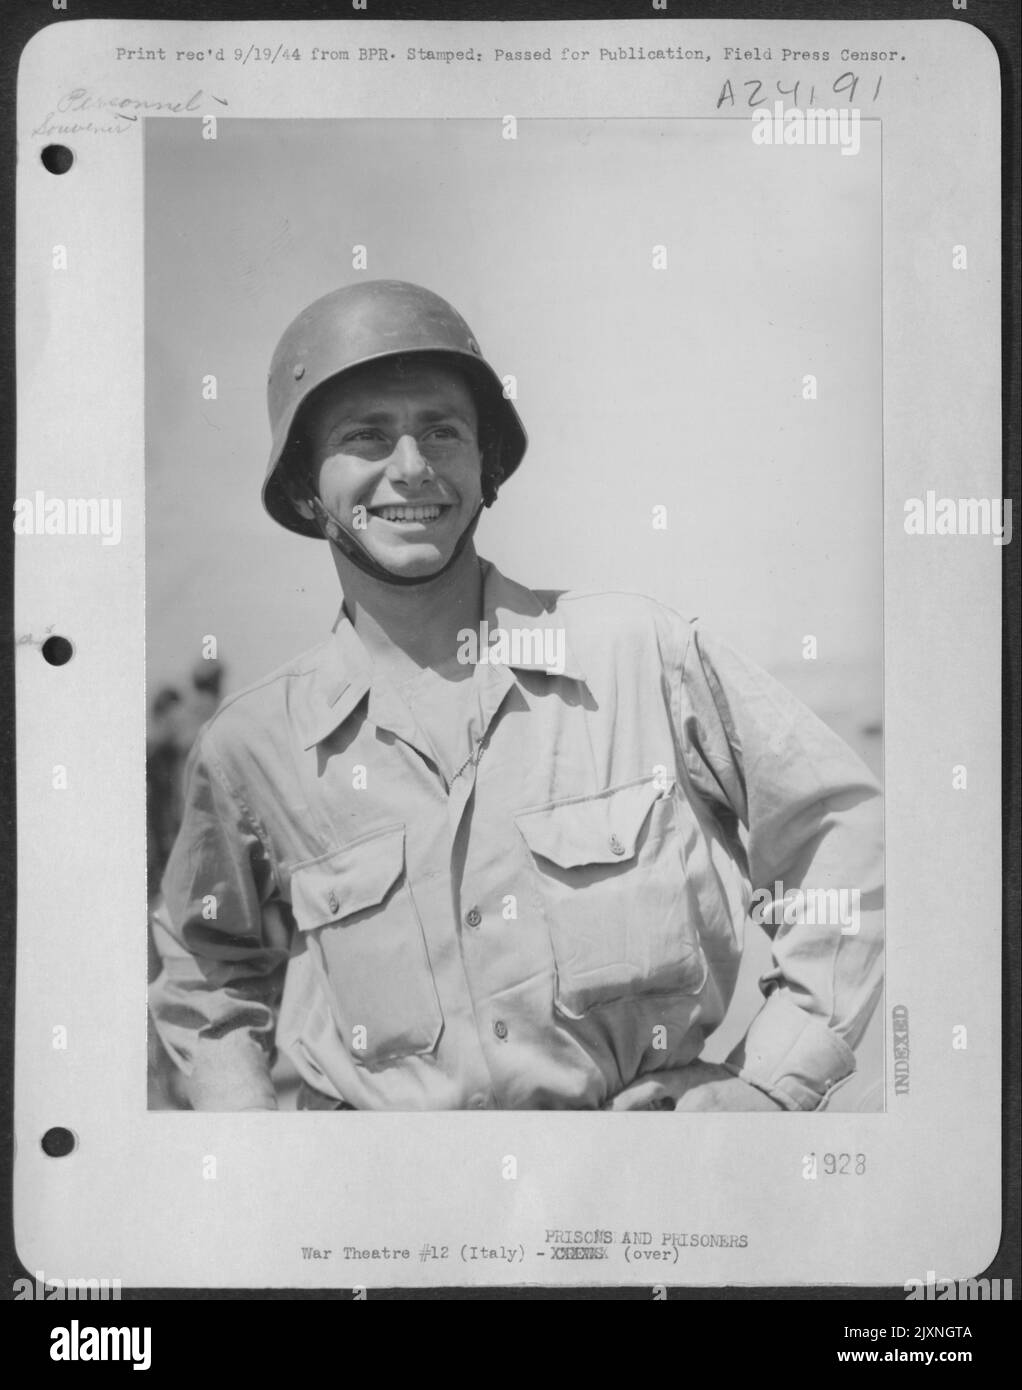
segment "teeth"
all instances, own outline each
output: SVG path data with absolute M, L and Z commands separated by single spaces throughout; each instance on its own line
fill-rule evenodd
M 386 521 L 397 521 L 402 522 L 435 520 L 440 516 L 441 508 L 437 505 L 424 505 L 422 506 L 386 506 L 378 509 L 376 514 Z

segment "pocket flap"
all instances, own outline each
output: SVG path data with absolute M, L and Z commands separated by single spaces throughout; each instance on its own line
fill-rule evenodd
M 315 861 L 294 870 L 291 879 L 292 908 L 299 930 L 310 930 L 380 904 L 401 874 L 404 863 L 404 826 L 399 824 L 346 845 Z
M 609 790 L 594 796 L 578 798 L 519 813 L 516 817 L 516 824 L 532 852 L 566 869 L 592 864 L 621 864 L 634 857 L 640 832 L 655 802 L 671 793 L 674 781 L 645 780 Z

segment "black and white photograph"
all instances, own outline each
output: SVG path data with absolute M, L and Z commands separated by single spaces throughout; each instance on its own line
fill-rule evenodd
M 153 725 L 149 757 L 155 1103 L 207 1108 L 803 1110 L 882 1107 L 879 1055 L 865 1043 L 882 991 L 880 271 L 879 129 L 856 119 L 805 148 L 755 144 L 750 121 L 524 121 L 520 130 L 483 121 L 223 122 L 208 142 L 198 121 L 152 120 L 147 127 L 147 669 Z
M 971 1328 L 973 1306 L 1012 1300 L 1010 1157 L 1017 797 L 1011 728 L 1018 658 L 1004 638 L 1017 603 L 1003 303 L 1001 22 L 968 13 L 873 15 L 676 15 L 667 0 L 600 17 L 404 17 L 379 4 L 308 16 L 291 16 L 61 17 L 30 36 L 17 61 L 16 471 L 13 516 L 17 939 L 13 955 L 13 1299 L 50 1300 L 548 1298 L 845 1300 L 820 1333 L 823 1359 L 966 1360 L 970 1346 L 917 1347 L 916 1299 Z M 118 1360 L 165 1370 L 188 1346 L 152 1323 L 81 1307 L 54 1321 L 48 1361 Z M 875 1297 L 901 1303 L 884 1327 L 847 1301 Z

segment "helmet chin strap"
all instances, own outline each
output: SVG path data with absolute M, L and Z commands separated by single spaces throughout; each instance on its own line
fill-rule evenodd
M 459 538 L 447 562 L 439 570 L 420 576 L 398 576 L 382 566 L 325 507 L 318 497 L 314 495 L 307 499 L 321 532 L 328 541 L 335 545 L 348 560 L 365 573 L 382 582 L 396 586 L 409 587 L 428 583 L 438 578 L 453 566 L 474 533 L 485 503 L 481 502 Z

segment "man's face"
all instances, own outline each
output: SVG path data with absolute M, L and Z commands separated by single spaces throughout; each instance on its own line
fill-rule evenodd
M 413 577 L 431 574 L 445 564 L 481 502 L 481 456 L 478 443 L 478 421 L 474 398 L 461 374 L 443 365 L 393 360 L 367 367 L 324 387 L 311 404 L 308 431 L 314 480 L 323 504 L 383 567 L 396 574 Z

